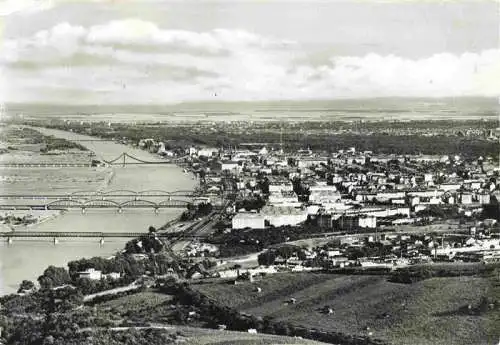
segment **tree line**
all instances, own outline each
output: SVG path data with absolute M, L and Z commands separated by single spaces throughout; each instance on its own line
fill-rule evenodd
M 245 331 L 249 329 L 255 329 L 260 333 L 273 334 L 287 336 L 299 336 L 306 339 L 310 339 L 334 344 L 355 345 L 384 345 L 385 343 L 381 340 L 368 337 L 346 334 L 339 332 L 310 329 L 285 322 L 276 320 L 270 317 L 266 317 L 262 318 L 242 313 L 232 308 L 219 304 L 193 288 L 189 284 L 173 282 L 161 288 L 165 293 L 174 294 L 178 303 L 197 307 L 200 319 L 205 322 L 208 327 L 216 328 L 220 325 L 226 326 L 228 330 Z

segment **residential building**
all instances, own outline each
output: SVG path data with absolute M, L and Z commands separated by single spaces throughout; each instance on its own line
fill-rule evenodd
M 90 268 L 86 270 L 81 272 L 78 272 L 78 277 L 80 278 L 84 278 L 92 280 L 100 280 L 102 277 L 103 276 L 101 271 L 99 270 L 95 270 L 94 268 Z

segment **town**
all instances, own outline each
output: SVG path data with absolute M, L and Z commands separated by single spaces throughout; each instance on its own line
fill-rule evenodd
M 465 276 L 471 286 L 484 283 L 473 279 L 494 276 L 500 260 L 500 189 L 496 129 L 470 131 L 475 138 L 465 138 L 460 131 L 446 131 L 436 152 L 415 153 L 399 144 L 405 140 L 417 138 L 400 132 L 374 150 L 360 149 L 355 146 L 325 150 L 316 144 L 314 133 L 307 138 L 313 147 L 297 146 L 292 134 L 281 129 L 274 132 L 275 142 L 253 143 L 229 131 L 220 146 L 162 139 L 156 135 L 140 137 L 140 131 L 130 134 L 128 125 L 108 123 L 53 121 L 43 123 L 23 120 L 12 123 L 25 131 L 45 127 L 84 134 L 144 151 L 163 162 L 176 165 L 196 183 L 191 201 L 179 217 L 158 228 L 152 226 L 142 235 L 127 242 L 123 250 L 108 258 L 95 257 L 68 262 L 68 268 L 49 266 L 38 279 L 38 285 L 26 280 L 21 283 L 16 298 L 7 296 L 1 300 L 5 310 L 19 314 L 32 299 L 52 299 L 57 311 L 70 311 L 85 305 L 100 306 L 115 300 L 128 304 L 131 298 L 145 299 L 150 312 L 131 321 L 124 315 L 115 315 L 121 322 L 109 320 L 111 326 L 151 327 L 165 322 L 190 326 L 298 336 L 328 342 L 352 344 L 386 344 L 393 333 L 386 322 L 407 312 L 407 307 L 381 312 L 370 309 L 354 327 L 348 325 L 353 315 L 333 319 L 324 324 L 321 315 L 339 316 L 346 312 L 339 299 L 325 299 L 327 289 L 337 290 L 347 299 L 369 298 L 370 294 L 355 291 L 364 287 L 381 291 L 373 300 L 395 304 L 403 290 L 406 295 L 404 305 L 417 303 L 421 292 L 411 292 L 423 282 L 433 281 L 441 287 L 456 286 Z M 238 304 L 243 295 L 256 302 L 263 298 L 261 316 L 274 315 L 267 303 L 280 303 L 298 314 L 303 303 L 313 303 L 302 312 L 313 317 L 306 322 L 289 322 L 284 326 L 276 320 L 266 324 L 252 313 L 246 313 L 248 303 Z M 497 312 L 498 300 L 479 294 L 461 309 L 472 315 Z M 177 301 L 166 309 L 148 300 L 149 293 L 163 300 L 166 293 Z M 315 285 L 317 281 L 326 283 L 308 297 L 301 295 L 301 286 Z M 108 169 L 108 163 L 91 153 L 91 169 Z M 345 130 L 359 142 L 374 135 Z M 463 151 L 450 152 L 449 143 L 462 139 Z M 205 123 L 195 127 L 172 125 L 170 130 L 179 132 L 184 128 L 211 128 Z M 210 141 L 210 130 L 199 133 L 199 141 Z M 464 296 L 473 291 L 463 284 L 459 289 Z M 354 279 L 353 290 L 339 287 Z M 398 145 L 398 153 L 387 152 L 392 145 Z M 224 308 L 240 311 L 236 318 Z M 219 310 L 215 320 L 210 315 L 213 308 Z M 442 124 L 435 122 L 427 126 L 439 128 Z M 389 290 L 392 297 L 388 299 L 384 292 Z M 411 288 L 401 290 L 401 283 Z
M 138 1 L 27 0 L 1 2 L 0 87 L 0 345 L 286 345 L 500 345 L 500 164 L 498 6 L 497 1 L 226 1 Z
M 362 267 L 384 266 L 389 267 L 429 262 L 449 261 L 460 262 L 499 262 L 500 246 L 497 223 L 499 211 L 498 163 L 491 156 L 465 160 L 457 155 L 411 155 L 375 154 L 370 151 L 358 152 L 354 146 L 328 155 L 305 149 L 287 153 L 280 147 L 272 148 L 246 145 L 245 149 L 226 149 L 203 147 L 190 147 L 186 150 L 192 169 L 199 175 L 201 188 L 208 194 L 232 196 L 234 202 L 230 214 L 231 222 L 221 231 L 242 235 L 253 230 L 266 229 L 270 232 L 282 227 L 314 228 L 314 235 L 343 234 L 342 239 L 321 246 L 299 250 L 288 258 L 276 257 L 273 261 L 297 270 L 301 266 L 341 267 L 358 265 Z M 138 146 L 167 157 L 175 155 L 151 138 L 138 141 Z

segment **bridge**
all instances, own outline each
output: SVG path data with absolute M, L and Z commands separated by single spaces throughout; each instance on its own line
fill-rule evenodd
M 110 166 L 115 166 L 119 165 L 123 166 L 130 165 L 166 165 L 181 164 L 183 160 L 186 156 L 171 159 L 167 159 L 148 161 L 137 158 L 125 152 L 115 158 L 110 160 L 102 160 L 102 162 Z M 88 168 L 94 166 L 90 163 L 73 163 L 51 162 L 25 162 L 21 163 L 13 162 L 1 162 L 0 167 L 13 168 Z
M 11 168 L 87 168 L 92 167 L 92 165 L 88 163 L 87 164 L 83 163 L 10 163 L 6 162 L 8 163 L 0 163 L 0 167 Z
M 102 139 L 97 138 L 93 139 L 71 139 L 71 142 L 91 142 L 89 143 L 96 142 L 117 142 L 117 140 L 107 139 Z
M 125 190 L 111 190 L 107 191 L 76 191 L 64 194 L 0 194 L 0 209 L 9 210 L 62 210 L 78 208 L 85 212 L 86 209 L 94 209 L 115 208 L 120 212 L 125 208 L 153 208 L 156 213 L 159 209 L 166 208 L 186 208 L 191 202 L 207 202 L 207 197 L 214 206 L 222 203 L 224 195 L 209 194 L 203 197 L 199 193 L 187 190 L 167 191 L 161 190 L 145 190 L 141 191 Z M 11 201 L 21 201 L 16 203 Z
M 62 238 L 98 238 L 102 239 L 107 238 L 137 238 L 144 235 L 148 235 L 150 233 L 140 232 L 55 232 L 45 231 L 41 232 L 33 231 L 20 231 L 16 232 L 4 232 L 0 233 L 0 238 L 5 238 L 9 239 L 18 238 L 51 238 L 55 239 Z M 158 232 L 154 234 L 159 238 L 170 239 L 175 239 L 182 235 L 178 232 Z M 193 235 L 191 234 L 183 234 L 182 237 L 192 239 L 200 239 L 206 236 Z
M 120 156 L 108 161 L 103 159 L 103 162 L 109 165 L 123 165 L 121 166 L 130 165 L 134 165 L 155 164 L 175 164 L 181 162 L 186 156 L 176 158 L 172 159 L 168 159 L 152 161 L 148 161 L 140 159 L 131 155 L 124 151 Z
M 114 200 L 103 199 L 99 200 L 94 199 L 86 200 L 78 200 L 67 198 L 69 199 L 59 199 L 47 202 L 24 204 L 1 204 L 0 209 L 15 210 L 37 210 L 62 210 L 80 208 L 84 213 L 86 209 L 96 209 L 115 208 L 120 212 L 125 208 L 154 208 L 156 211 L 161 208 L 186 208 L 190 202 L 185 200 L 177 200 L 173 199 L 163 200 L 156 202 L 149 200 L 137 199 L 129 200 L 121 202 Z
M 105 199 L 111 197 L 119 197 L 135 199 L 146 198 L 155 198 L 162 197 L 166 198 L 177 197 L 184 197 L 193 198 L 198 195 L 192 191 L 188 190 L 164 191 L 166 190 L 144 190 L 140 191 L 126 190 L 118 190 L 100 191 L 87 190 L 75 191 L 70 193 L 58 194 L 0 194 L 0 199 L 11 199 L 35 200 L 58 199 L 79 199 L 83 198 L 92 199 Z

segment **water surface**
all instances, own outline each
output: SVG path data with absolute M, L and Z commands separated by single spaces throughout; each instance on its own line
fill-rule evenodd
M 0 294 L 15 292 L 22 279 L 35 280 L 48 265 L 65 266 L 68 261 L 84 257 L 101 256 L 109 256 L 122 249 L 124 245 L 131 238 L 106 238 L 105 243 L 100 246 L 98 238 L 75 239 L 61 239 L 55 246 L 52 239 L 15 239 L 13 243 L 0 242 Z M 121 214 L 112 209 L 95 210 L 88 209 L 85 214 L 76 209 L 65 212 L 53 219 L 24 228 L 19 228 L 15 231 L 23 231 L 108 232 L 146 232 L 149 226 L 160 226 L 179 215 L 182 209 L 160 209 L 158 214 L 149 209 L 124 209 Z M 104 191 L 119 190 L 131 190 L 135 191 L 152 190 L 174 191 L 179 190 L 192 190 L 196 182 L 190 174 L 183 173 L 181 169 L 173 165 L 129 165 L 124 167 L 118 166 L 113 167 L 113 177 L 105 184 L 99 184 L 97 189 Z M 80 142 L 102 159 L 110 160 L 126 152 L 140 159 L 151 161 L 159 158 L 141 150 L 112 142 Z M 62 190 L 53 190 L 58 187 L 50 182 L 54 175 L 54 169 L 37 169 L 30 181 L 26 181 L 30 190 L 39 193 L 60 193 Z M 53 135 L 70 140 L 89 140 L 93 137 L 62 131 L 42 129 L 43 134 Z M 64 191 L 70 192 L 78 190 L 95 190 L 98 184 L 86 183 L 78 180 L 72 185 L 65 185 Z M 26 184 L 20 184 L 3 185 L 2 193 L 16 194 L 26 190 Z

